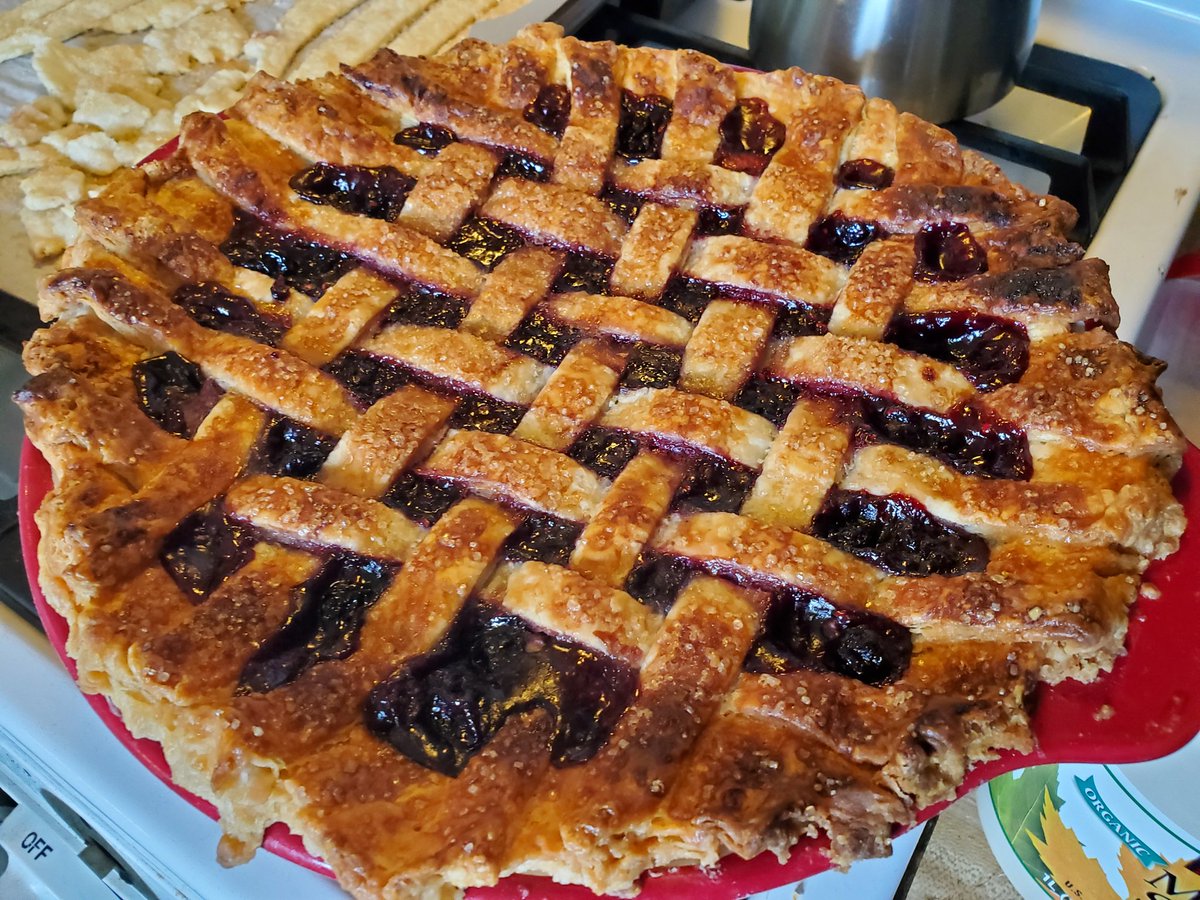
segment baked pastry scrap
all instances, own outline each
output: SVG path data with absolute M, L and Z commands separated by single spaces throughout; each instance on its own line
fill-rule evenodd
M 293 85 L 260 74 L 227 118 L 192 114 L 171 158 L 120 175 L 103 195 L 79 206 L 82 237 L 43 288 L 40 308 L 53 322 L 25 350 L 33 381 L 19 394 L 31 438 L 52 463 L 56 485 L 40 509 L 42 590 L 67 621 L 82 687 L 111 697 L 133 732 L 162 742 L 177 781 L 220 807 L 224 863 L 248 858 L 269 822 L 285 821 L 357 896 L 436 896 L 524 872 L 629 895 L 646 869 L 776 852 L 825 831 L 835 864 L 887 852 L 891 833 L 920 807 L 951 796 L 972 763 L 1033 744 L 1026 708 L 1034 683 L 1094 678 L 1117 658 L 1145 564 L 1175 550 L 1185 521 L 1168 485 L 1184 445 L 1153 384 L 1160 367 L 1120 341 L 1105 265 L 1065 239 L 1075 212 L 1059 200 L 1030 194 L 939 129 L 824 76 L 734 71 L 700 54 L 579 42 L 541 24 L 502 47 L 467 41 L 431 60 L 385 52 L 339 75 Z

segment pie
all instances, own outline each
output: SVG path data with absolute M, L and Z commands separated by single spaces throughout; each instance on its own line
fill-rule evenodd
M 178 783 L 219 807 L 224 864 L 248 859 L 269 823 L 285 821 L 356 896 L 442 896 L 524 872 L 628 896 L 649 867 L 714 864 L 724 855 L 786 854 L 799 838 L 827 832 L 834 863 L 887 853 L 892 829 L 955 791 L 972 763 L 1033 744 L 1026 707 L 1036 683 L 1094 679 L 1117 658 L 1146 564 L 1175 550 L 1185 519 L 1168 486 L 1184 444 L 1154 385 L 1161 366 L 1120 341 L 1106 266 L 1066 238 L 1076 215 L 1062 200 L 1029 193 L 939 129 L 829 77 L 733 70 L 701 54 L 581 42 L 540 24 L 500 47 L 469 40 L 430 60 L 385 52 L 341 74 L 295 85 L 260 75 L 228 115 L 192 114 L 171 156 L 121 174 L 77 213 L 83 235 L 40 291 L 45 327 L 24 351 L 33 378 L 19 394 L 31 439 L 52 464 L 55 485 L 39 511 L 41 588 L 69 626 L 81 687 L 110 697 L 133 733 L 161 742 Z

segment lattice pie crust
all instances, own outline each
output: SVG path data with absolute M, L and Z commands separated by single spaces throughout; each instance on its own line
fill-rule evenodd
M 1120 341 L 1106 267 L 1065 238 L 1076 214 L 1059 200 L 1030 194 L 939 129 L 827 77 L 731 70 L 700 54 L 583 43 L 537 25 L 502 47 L 467 41 L 433 60 L 383 53 L 344 74 L 295 85 L 260 75 L 228 117 L 192 114 L 171 157 L 119 175 L 103 195 L 79 206 L 82 237 L 41 291 L 46 327 L 24 352 L 33 380 L 18 394 L 32 440 L 52 463 L 55 485 L 38 514 L 42 590 L 66 619 L 83 689 L 108 695 L 133 732 L 162 742 L 177 782 L 219 806 L 224 863 L 248 858 L 269 822 L 286 821 L 358 896 L 440 896 L 523 872 L 628 895 L 646 868 L 787 851 L 800 837 L 827 831 L 835 863 L 886 853 L 893 828 L 954 791 L 971 763 L 1033 744 L 1025 705 L 1034 682 L 1094 678 L 1118 656 L 1145 564 L 1174 551 L 1185 522 L 1168 486 L 1184 445 L 1153 384 L 1160 367 Z

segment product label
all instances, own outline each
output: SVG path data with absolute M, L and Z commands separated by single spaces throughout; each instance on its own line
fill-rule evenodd
M 1047 896 L 1064 900 L 1200 900 L 1200 849 L 1192 839 L 1154 812 L 1117 773 L 1105 766 L 1053 765 L 1036 767 L 1000 777 L 989 784 L 988 790 L 1000 828 L 1024 870 Z
M 1101 796 L 1093 775 L 1086 778 L 1075 777 L 1074 780 L 1080 792 L 1100 819 L 1134 854 L 1142 865 L 1148 868 L 1155 866 L 1167 867 L 1167 862 L 1151 849 L 1130 829 L 1118 817 L 1107 805 Z

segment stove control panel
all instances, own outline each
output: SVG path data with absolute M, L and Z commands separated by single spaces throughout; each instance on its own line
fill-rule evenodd
M 0 750 L 0 896 L 8 900 L 114 900 L 153 900 L 153 895 L 130 868 L 124 864 L 86 822 L 46 790 L 38 788 L 31 775 L 17 759 L 4 750 Z

